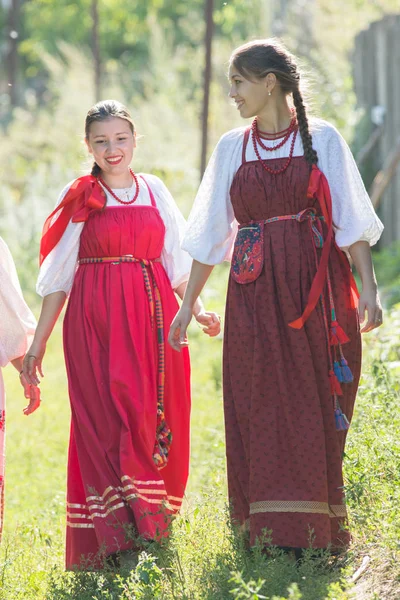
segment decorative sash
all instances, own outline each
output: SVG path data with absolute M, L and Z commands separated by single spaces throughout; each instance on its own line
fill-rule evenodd
M 79 265 L 94 265 L 103 264 L 118 265 L 126 263 L 139 263 L 142 269 L 145 287 L 149 303 L 152 327 L 156 328 L 158 352 L 157 408 L 157 418 L 155 442 L 153 453 L 153 459 L 159 470 L 167 466 L 170 447 L 172 442 L 172 433 L 165 419 L 164 404 L 165 382 L 165 350 L 164 327 L 164 320 L 161 296 L 153 270 L 153 264 L 157 262 L 161 262 L 159 258 L 151 260 L 133 257 L 132 255 L 124 255 L 117 257 L 89 257 L 79 259 Z
M 40 265 L 61 239 L 70 221 L 75 222 L 82 222 L 86 221 L 90 213 L 94 210 L 101 210 L 106 205 L 106 195 L 97 178 L 91 175 L 85 175 L 75 180 L 72 184 L 62 201 L 56 208 L 47 218 L 44 224 L 40 246 Z
M 232 278 L 238 283 L 245 284 L 255 281 L 262 271 L 264 260 L 264 225 L 280 221 L 293 220 L 299 223 L 308 222 L 313 242 L 316 267 L 316 272 L 310 290 L 306 306 L 301 316 L 287 325 L 294 329 L 301 329 L 320 300 L 323 315 L 329 362 L 329 380 L 333 402 L 336 426 L 338 430 L 348 429 L 349 425 L 346 416 L 342 413 L 338 399 L 342 394 L 341 383 L 349 383 L 353 381 L 352 373 L 343 354 L 342 345 L 350 340 L 337 321 L 329 269 L 329 258 L 333 248 L 337 251 L 348 275 L 351 292 L 352 308 L 356 308 L 358 303 L 358 290 L 346 256 L 336 244 L 333 231 L 332 203 L 329 185 L 324 175 L 314 164 L 311 170 L 307 194 L 308 200 L 317 200 L 323 216 L 317 216 L 315 207 L 308 207 L 297 214 L 278 216 L 265 220 L 248 222 L 239 226 L 233 253 L 231 269 Z M 327 309 L 324 293 L 325 284 L 328 291 L 329 309 Z M 324 239 L 321 222 L 326 222 L 327 233 Z M 323 250 L 318 256 L 317 248 Z

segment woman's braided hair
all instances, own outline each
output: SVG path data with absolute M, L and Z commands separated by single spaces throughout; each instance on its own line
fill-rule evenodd
M 89 138 L 90 128 L 92 123 L 107 120 L 111 118 L 119 118 L 125 120 L 129 123 L 133 135 L 135 131 L 135 126 L 131 115 L 126 107 L 121 103 L 115 100 L 105 100 L 97 103 L 88 111 L 85 122 L 85 136 L 87 141 Z M 100 174 L 101 170 L 95 161 L 92 167 L 91 174 L 96 177 Z
M 303 145 L 305 158 L 310 165 L 318 163 L 318 156 L 312 145 L 312 137 L 310 131 L 305 107 L 300 89 L 300 74 L 294 56 L 286 49 L 282 43 L 274 39 L 252 41 L 241 46 L 233 52 L 230 61 L 244 78 L 255 77 L 259 79 L 266 77 L 268 73 L 274 73 L 281 89 L 284 94 L 292 94 L 299 130 Z

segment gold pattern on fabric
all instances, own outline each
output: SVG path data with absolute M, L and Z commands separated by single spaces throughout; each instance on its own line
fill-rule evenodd
M 137 490 L 138 492 L 151 494 L 158 495 L 167 495 L 167 492 L 164 490 L 159 490 L 161 489 L 156 490 L 150 489 L 145 489 L 141 488 L 140 490 L 134 484 L 130 484 L 120 489 L 125 492 L 131 489 Z
M 181 506 L 183 498 L 172 496 L 168 496 L 165 489 L 156 489 L 145 487 L 144 486 L 164 485 L 163 481 L 150 480 L 146 481 L 136 480 L 126 475 L 120 478 L 122 483 L 128 483 L 123 487 L 118 487 L 108 486 L 105 490 L 102 495 L 91 495 L 86 498 L 87 504 L 71 503 L 67 502 L 67 507 L 70 512 L 67 513 L 67 525 L 71 527 L 93 528 L 94 524 L 90 522 L 94 518 L 104 518 L 114 511 L 124 507 L 129 500 L 140 499 L 150 504 L 162 505 L 169 510 L 176 512 Z M 78 523 L 74 521 L 75 519 L 86 520 L 86 523 Z M 155 498 L 148 495 L 159 496 Z M 133 493 L 126 493 L 129 491 Z
M 132 499 L 139 498 L 151 504 L 158 504 L 160 505 L 165 504 L 165 506 L 169 508 L 171 507 L 167 501 L 163 499 L 160 499 L 148 498 L 136 492 L 126 496 L 126 500 L 130 500 Z
M 171 500 L 179 502 L 181 504 L 183 502 L 183 498 L 181 497 L 169 496 L 168 494 L 168 500 Z
M 120 494 L 116 494 L 110 498 L 103 501 L 99 498 L 98 497 L 96 501 L 94 500 L 89 500 L 88 498 L 88 505 L 89 509 L 94 508 L 101 508 L 105 509 L 106 507 L 111 505 L 116 501 L 121 501 L 122 499 L 122 495 Z M 95 503 L 97 500 L 98 504 Z
M 116 489 L 111 486 L 109 486 L 104 492 L 101 496 L 94 495 L 87 497 L 86 498 L 87 501 L 94 500 L 100 501 L 104 501 L 106 496 L 110 493 L 110 492 L 115 490 Z
M 153 484 L 151 485 L 158 484 L 163 485 L 163 482 L 151 481 L 146 482 L 137 480 L 127 476 L 121 477 L 121 482 L 129 482 L 129 484 L 120 489 L 124 492 L 130 490 L 134 490 L 135 494 L 130 494 L 125 496 L 126 501 L 134 498 L 134 497 L 142 499 L 153 504 L 165 504 L 166 507 L 172 510 L 179 509 L 183 501 L 183 498 L 173 496 L 169 496 L 165 490 L 160 490 L 148 489 L 141 487 L 137 487 L 137 484 L 146 485 Z M 161 495 L 166 496 L 166 498 L 156 499 L 146 497 L 146 494 L 155 495 Z M 171 500 L 179 502 L 178 506 L 169 502 Z
M 107 509 L 105 513 L 91 513 L 91 517 L 93 518 L 96 517 L 100 517 L 104 518 L 106 517 L 112 512 L 120 508 L 126 507 L 125 506 L 125 505 L 122 501 L 121 503 L 114 505 L 111 507 Z
M 134 480 L 137 485 L 164 485 L 164 482 L 159 480 L 151 480 L 147 481 L 137 480 L 136 479 Z M 120 479 L 123 481 L 127 479 L 133 480 L 130 477 L 126 476 Z
M 314 514 L 325 514 L 332 518 L 341 517 L 346 517 L 347 513 L 345 505 L 330 505 L 324 502 L 310 501 L 258 501 L 250 504 L 250 514 L 266 513 L 271 512 L 309 513 Z
M 86 519 L 90 520 L 91 519 L 91 515 L 87 514 L 77 513 L 69 513 L 68 511 L 67 516 L 67 518 L 78 519 Z

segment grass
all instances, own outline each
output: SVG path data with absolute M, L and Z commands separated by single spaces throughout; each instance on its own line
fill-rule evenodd
M 184 512 L 174 522 L 172 535 L 167 548 L 148 546 L 134 572 L 118 574 L 113 572 L 72 574 L 64 572 L 65 483 L 69 417 L 69 407 L 59 325 L 51 339 L 46 356 L 42 407 L 28 418 L 22 414 L 23 400 L 15 372 L 9 366 L 5 371 L 6 388 L 8 393 L 6 501 L 5 530 L 0 550 L 0 600 L 86 600 L 181 599 L 194 600 L 257 599 L 350 600 L 359 589 L 348 583 L 349 577 L 367 553 L 372 559 L 364 580 L 363 599 L 390 600 L 400 597 L 400 516 L 400 446 L 399 383 L 400 309 L 395 307 L 383 328 L 365 338 L 364 373 L 345 457 L 346 487 L 354 542 L 345 557 L 334 561 L 324 553 L 315 555 L 310 550 L 299 567 L 276 549 L 267 561 L 258 547 L 246 552 L 241 535 L 230 526 L 227 504 L 221 380 L 221 339 L 208 340 L 194 324 L 191 331 L 193 398 L 191 473 Z M 222 312 L 227 270 L 221 267 L 215 270 L 205 296 L 207 306 Z

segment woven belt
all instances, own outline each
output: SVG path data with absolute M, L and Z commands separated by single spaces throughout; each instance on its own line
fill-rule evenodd
M 266 224 L 272 223 L 278 221 L 291 220 L 295 220 L 299 222 L 302 222 L 309 218 L 311 221 L 318 220 L 324 220 L 324 216 L 317 216 L 315 208 L 309 207 L 296 214 L 286 215 L 274 217 L 262 221 Z
M 131 255 L 122 255 L 124 256 L 110 257 L 96 257 L 80 258 L 78 262 L 81 264 L 96 264 L 109 263 L 113 264 L 130 263 L 136 263 L 138 262 L 146 266 L 148 266 L 155 262 L 161 262 L 161 258 L 151 259 L 146 259 L 134 257 Z
M 116 265 L 124 263 L 139 263 L 142 269 L 145 287 L 148 298 L 149 304 L 152 327 L 156 327 L 157 342 L 158 348 L 158 370 L 157 393 L 157 413 L 156 438 L 153 453 L 153 459 L 158 468 L 161 469 L 167 465 L 169 451 L 172 441 L 172 434 L 168 425 L 165 420 L 164 407 L 165 375 L 165 354 L 164 331 L 164 320 L 161 295 L 156 279 L 153 272 L 153 263 L 161 262 L 160 258 L 152 259 L 143 259 L 134 257 L 130 255 L 115 257 L 100 257 L 82 258 L 78 260 L 80 265 L 108 263 L 112 265 Z

